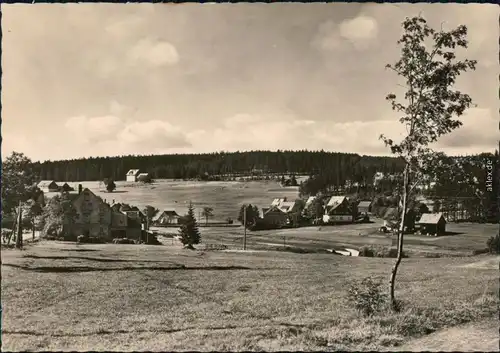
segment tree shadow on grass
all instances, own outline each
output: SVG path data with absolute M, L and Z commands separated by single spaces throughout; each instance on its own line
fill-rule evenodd
M 47 267 L 42 266 L 36 267 L 31 267 L 12 264 L 4 264 L 1 265 L 11 267 L 33 272 L 56 273 L 94 272 L 124 271 L 164 271 L 187 270 L 195 270 L 218 271 L 241 270 L 268 270 L 268 268 L 252 268 L 240 266 L 216 266 L 190 267 L 177 264 L 173 266 L 169 267 L 131 267 L 109 268 L 100 268 L 85 266 L 81 266 L 55 267 L 51 266 Z
M 441 236 L 447 236 L 462 235 L 466 233 L 463 232 L 459 232 L 447 231 Z

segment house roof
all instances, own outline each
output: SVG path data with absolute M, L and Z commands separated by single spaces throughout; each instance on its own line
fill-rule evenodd
M 446 223 L 446 221 L 442 213 L 423 213 L 418 223 L 421 224 L 436 224 L 440 221 L 441 217 Z
M 39 188 L 49 187 L 52 183 L 55 183 L 57 185 L 54 180 L 44 180 L 40 181 L 37 185 Z
M 139 173 L 139 169 L 132 169 L 127 172 L 127 176 L 135 176 Z
M 280 210 L 286 213 L 286 212 L 290 212 L 294 207 L 295 206 L 295 202 L 282 202 L 278 207 Z
M 281 204 L 281 203 L 286 201 L 286 198 L 277 198 L 272 201 L 271 206 L 277 206 Z
M 370 206 L 372 202 L 370 201 L 361 201 L 358 205 L 358 207 L 370 207 Z
M 317 197 L 318 196 L 310 196 L 307 200 L 305 204 L 306 207 L 312 204 Z
M 179 216 L 176 212 L 175 210 L 165 210 L 160 214 L 162 215 L 175 216 Z
M 346 197 L 344 196 L 332 196 L 329 200 L 327 204 L 327 207 L 331 207 L 331 209 L 334 209 L 344 202 L 346 199 Z
M 138 176 L 147 176 L 150 174 L 148 173 L 139 173 Z

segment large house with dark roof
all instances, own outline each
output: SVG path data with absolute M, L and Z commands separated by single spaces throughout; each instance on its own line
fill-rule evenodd
M 126 237 L 132 239 L 140 239 L 142 230 L 142 221 L 139 215 L 136 219 L 125 211 L 119 210 L 116 206 L 112 207 L 99 197 L 87 188 L 78 193 L 70 193 L 75 212 L 75 216 L 71 219 L 65 218 L 63 226 L 63 233 L 74 236 L 85 235 L 95 237 L 110 241 L 114 238 Z M 136 211 L 130 211 L 134 212 L 140 213 Z
M 328 201 L 325 207 L 325 213 L 323 216 L 323 222 L 328 223 L 334 223 L 353 222 L 353 211 L 350 205 L 347 197 L 343 196 L 332 196 Z
M 299 206 L 299 200 L 289 201 L 285 198 L 277 198 L 279 199 L 274 199 L 270 206 L 262 209 L 263 217 L 264 222 L 270 226 L 281 227 L 289 225 L 298 225 L 300 218 L 301 210 Z

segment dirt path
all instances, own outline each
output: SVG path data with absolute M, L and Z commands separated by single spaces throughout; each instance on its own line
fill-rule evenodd
M 453 351 L 472 352 L 476 351 L 485 352 L 499 352 L 499 322 L 497 318 L 491 318 L 491 319 L 483 321 L 446 329 L 439 331 L 424 337 L 412 340 L 400 347 L 397 347 L 397 351 Z

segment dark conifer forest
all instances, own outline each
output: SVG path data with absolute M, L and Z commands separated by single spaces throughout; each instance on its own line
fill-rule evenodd
M 40 179 L 47 180 L 72 181 L 95 181 L 110 177 L 114 180 L 124 180 L 128 170 L 135 169 L 150 173 L 154 179 L 190 179 L 205 175 L 216 176 L 249 174 L 253 172 L 262 172 L 266 174 L 282 174 L 287 175 L 294 174 L 311 175 L 324 174 L 330 176 L 333 183 L 341 185 L 347 180 L 362 182 L 371 180 L 376 172 L 393 173 L 400 171 L 403 164 L 395 158 L 387 157 L 362 156 L 352 153 L 336 153 L 320 151 L 315 152 L 309 151 L 251 151 L 245 152 L 198 154 L 157 155 L 104 157 L 67 160 L 38 162 L 34 164 L 35 170 Z

